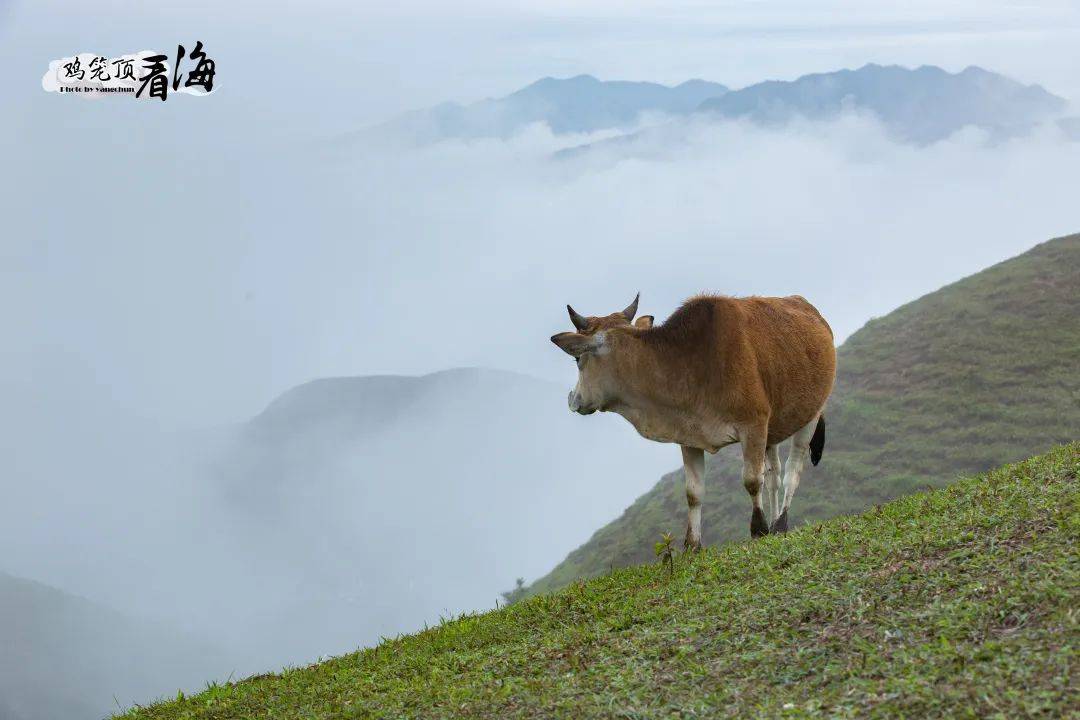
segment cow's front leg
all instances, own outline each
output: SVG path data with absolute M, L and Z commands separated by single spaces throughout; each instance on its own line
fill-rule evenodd
M 752 498 L 753 506 L 751 521 L 751 536 L 755 538 L 768 534 L 769 525 L 764 514 L 762 504 L 762 491 L 766 449 L 767 427 L 760 427 L 749 430 L 741 439 L 743 451 L 743 485 Z
M 685 485 L 688 508 L 688 520 L 684 548 L 689 551 L 701 549 L 701 504 L 704 492 L 704 450 L 685 446 L 681 446 L 684 469 Z

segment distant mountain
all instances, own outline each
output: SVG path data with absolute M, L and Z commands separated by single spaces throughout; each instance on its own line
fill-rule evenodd
M 216 651 L 166 628 L 133 618 L 92 602 L 39 583 L 0 573 L 0 720 L 97 720 L 137 701 L 144 702 L 167 695 L 174 697 L 178 688 L 201 689 L 209 678 L 229 672 L 217 659 Z
M 587 74 L 565 79 L 545 78 L 509 95 L 465 105 L 447 103 L 406 114 L 365 132 L 423 144 L 451 138 L 507 138 L 533 123 L 546 124 L 554 134 L 629 130 L 648 112 L 701 120 L 736 119 L 772 127 L 798 119 L 829 120 L 851 111 L 873 114 L 900 141 L 928 145 L 970 125 L 987 130 L 997 139 L 1022 134 L 1064 112 L 1068 103 L 1035 84 L 1026 85 L 994 72 L 973 66 L 954 74 L 933 65 L 915 68 L 869 64 L 857 69 L 805 75 L 791 81 L 766 81 L 733 91 L 720 84 L 694 79 L 672 87 L 650 82 L 602 81 Z M 556 157 L 573 158 L 598 147 L 633 154 L 650 151 L 644 140 L 679 141 L 679 131 L 663 125 L 560 151 Z M 1074 123 L 1061 126 L 1066 133 L 1074 132 Z
M 829 121 L 851 112 L 866 113 L 878 119 L 895 139 L 920 146 L 941 140 L 966 127 L 982 128 L 999 140 L 1028 133 L 1039 124 L 1051 122 L 1066 109 L 1067 102 L 1036 85 L 1025 85 L 998 74 L 974 66 L 954 74 L 933 66 L 923 66 L 913 70 L 897 66 L 867 65 L 859 69 L 803 76 L 793 81 L 766 81 L 704 101 L 696 112 L 687 116 L 698 123 L 737 120 L 774 128 L 796 120 Z M 688 128 L 675 122 L 561 150 L 553 154 L 556 159 L 571 160 L 599 150 L 621 157 L 653 157 L 688 139 Z M 1060 131 L 1071 138 L 1080 137 L 1075 118 L 1056 119 Z
M 515 373 L 484 369 L 457 369 L 420 377 L 378 376 L 320 379 L 289 390 L 241 428 L 221 460 L 219 472 L 235 533 L 232 542 L 254 559 L 244 570 L 244 582 L 258 588 L 260 601 L 252 602 L 244 634 L 261 642 L 256 655 L 283 663 L 307 661 L 327 652 L 342 652 L 456 612 L 491 607 L 518 576 L 535 577 L 586 538 L 593 528 L 615 516 L 627 500 L 650 486 L 650 472 L 660 472 L 668 462 L 662 448 L 645 446 L 623 422 L 589 423 L 567 411 L 566 387 Z
M 1047 241 L 1025 253 L 924 296 L 861 328 L 839 348 L 837 383 L 825 413 L 828 420 L 825 451 L 820 465 L 806 472 L 791 511 L 798 524 L 862 510 L 929 485 L 938 486 L 963 473 L 975 473 L 1077 439 L 1080 428 L 1080 234 Z M 531 588 L 532 593 L 546 591 L 607 570 L 652 560 L 652 544 L 664 531 L 682 537 L 686 514 L 682 470 L 666 474 L 654 488 L 628 507 L 620 518 L 604 527 Z M 702 530 L 709 545 L 748 536 L 749 504 L 739 479 L 736 445 L 708 459 Z
M 747 119 L 760 124 L 784 123 L 799 117 L 817 120 L 833 118 L 846 111 L 859 110 L 871 112 L 897 137 L 914 143 L 929 143 L 945 138 L 965 126 L 976 126 L 1006 135 L 1029 131 L 1031 126 L 1065 110 L 1066 102 L 1037 85 L 1025 85 L 998 74 L 973 66 L 954 74 L 934 66 L 922 66 L 916 69 L 868 64 L 859 69 L 807 75 L 792 81 L 767 81 L 704 101 L 699 108 L 701 112 L 729 119 Z
M 649 82 L 602 81 L 588 74 L 565 79 L 544 78 L 505 97 L 485 100 L 468 105 L 445 103 L 432 108 L 411 112 L 381 126 L 376 130 L 423 143 L 449 138 L 507 137 L 534 123 L 544 123 L 556 134 L 591 132 L 605 129 L 630 127 L 638 121 L 642 114 L 652 112 L 679 116 L 694 111 L 706 100 L 723 95 L 728 90 L 724 85 L 695 79 L 672 87 Z

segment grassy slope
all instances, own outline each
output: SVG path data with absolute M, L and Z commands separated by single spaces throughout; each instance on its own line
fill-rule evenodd
M 1080 706 L 1080 676 L 1077 665 L 1080 517 L 1080 442 L 1039 457 L 951 485 L 948 489 L 912 494 L 860 516 L 839 518 L 786 535 L 726 545 L 695 556 L 677 556 L 673 574 L 657 563 L 625 569 L 493 612 L 454 620 L 430 630 L 313 666 L 212 688 L 201 695 L 129 712 L 128 720 L 199 718 L 501 717 L 647 717 L 739 715 L 745 717 L 1063 717 Z
M 802 523 L 855 512 L 924 487 L 945 485 L 960 474 L 978 472 L 1080 438 L 1080 234 L 1044 242 L 1028 252 L 923 297 L 867 324 L 840 347 L 837 385 L 827 410 L 827 441 L 822 465 L 806 472 L 792 508 L 792 522 Z M 532 593 L 550 591 L 577 579 L 649 560 L 654 540 L 667 531 L 682 539 L 686 515 L 682 470 L 670 474 L 528 590 Z M 707 545 L 748 536 L 750 505 L 741 485 L 736 446 L 709 459 L 703 515 L 704 539 Z

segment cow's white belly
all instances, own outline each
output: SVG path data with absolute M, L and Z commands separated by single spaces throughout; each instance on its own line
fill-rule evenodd
M 733 423 L 716 420 L 704 421 L 688 415 L 677 413 L 643 412 L 637 409 L 619 405 L 610 409 L 626 418 L 643 437 L 657 442 L 672 443 L 699 448 L 714 454 L 721 448 L 739 441 L 738 431 Z

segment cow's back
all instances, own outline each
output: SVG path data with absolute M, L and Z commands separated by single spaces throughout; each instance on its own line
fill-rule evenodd
M 770 444 L 782 441 L 814 419 L 823 406 L 832 389 L 836 365 L 836 354 L 831 328 L 814 306 L 801 296 L 724 298 L 738 306 L 738 312 L 724 314 L 742 326 L 734 334 L 741 338 L 741 362 L 747 364 L 738 374 L 745 378 L 756 377 L 768 406 Z

